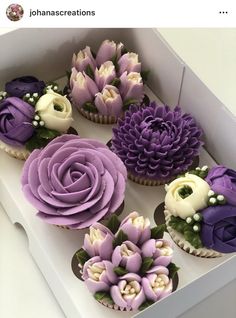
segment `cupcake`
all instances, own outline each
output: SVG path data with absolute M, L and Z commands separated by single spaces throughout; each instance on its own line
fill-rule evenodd
M 113 41 L 105 40 L 101 45 L 96 55 L 91 50 L 88 46 L 77 54 L 73 55 L 69 89 L 72 102 L 82 115 L 88 119 L 97 123 L 106 124 L 112 124 L 116 122 L 118 118 L 122 116 L 124 112 L 132 103 L 141 104 L 144 98 L 144 87 L 143 82 L 146 72 L 141 72 L 141 64 L 138 59 L 138 54 L 131 52 L 126 52 L 122 43 L 117 44 Z
M 158 106 L 153 101 L 148 107 L 140 107 L 136 105 L 132 105 L 125 115 L 124 119 L 119 119 L 117 128 L 113 128 L 112 149 L 120 158 L 124 163 L 127 168 L 130 179 L 140 184 L 153 186 L 163 184 L 170 181 L 175 176 L 188 169 L 192 164 L 194 159 L 199 153 L 200 147 L 203 143 L 200 139 L 202 135 L 202 131 L 197 125 L 194 119 L 191 115 L 182 113 L 178 106 L 173 111 L 167 106 Z
M 173 250 L 170 242 L 162 238 L 163 234 L 158 227 L 150 229 L 150 220 L 141 216 L 137 212 L 133 212 L 120 222 L 116 215 L 112 216 L 105 226 L 97 222 L 89 228 L 89 233 L 85 235 L 83 247 L 75 255 L 77 260 L 77 264 L 81 269 L 82 278 L 85 284 L 96 300 L 102 304 L 112 309 L 124 311 L 135 311 L 144 309 L 161 299 L 169 295 L 173 290 L 177 288 L 175 275 L 178 269 L 172 261 L 173 255 Z
M 179 177 L 166 186 L 165 209 L 164 213 L 168 231 L 173 239 L 182 249 L 191 254 L 198 256 L 211 258 L 220 256 L 224 253 L 231 253 L 236 252 L 236 172 L 223 166 L 216 166 L 208 171 L 208 167 L 206 166 L 191 171 Z
M 62 134 L 67 133 L 72 123 L 72 108 L 68 99 L 57 92 L 58 88 L 57 84 L 50 84 L 46 87 L 43 81 L 38 81 L 35 77 L 28 76 L 26 77 L 18 78 L 6 84 L 5 91 L 0 93 L 0 149 L 4 150 L 10 155 L 16 158 L 23 160 L 27 158 L 32 150 L 43 147 L 52 139 Z
M 100 142 L 95 140 L 81 138 L 78 136 L 68 134 L 57 137 L 52 141 L 42 150 L 34 150 L 27 160 L 23 168 L 23 172 L 21 181 L 24 194 L 29 201 L 38 211 L 37 216 L 47 223 L 56 225 L 70 229 L 81 229 L 85 228 L 117 211 L 123 202 L 127 175 L 125 167 L 122 162 L 107 146 Z

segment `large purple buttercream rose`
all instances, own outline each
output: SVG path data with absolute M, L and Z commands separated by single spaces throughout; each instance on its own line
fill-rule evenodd
M 181 109 L 177 107 L 172 111 L 168 106 L 162 107 L 158 107 L 154 101 L 147 107 L 143 107 L 131 106 L 130 110 L 125 113 L 125 118 L 118 121 L 118 127 L 113 129 L 112 148 L 115 153 L 121 158 L 130 173 L 136 176 L 140 176 L 148 179 L 168 181 L 173 176 L 185 171 L 193 163 L 193 158 L 199 154 L 199 149 L 202 144 L 200 140 L 202 132 L 191 115 L 181 113 Z
M 23 146 L 26 142 L 33 135 L 34 129 L 32 123 L 35 112 L 33 107 L 27 103 L 20 99 L 16 97 L 9 97 L 0 103 L 0 140 L 9 145 L 14 146 Z
M 43 93 L 43 89 L 45 88 L 45 83 L 32 76 L 24 76 L 12 80 L 12 81 L 6 83 L 5 87 L 5 91 L 11 96 L 22 98 L 25 94 L 30 93 L 30 94 L 37 93 L 40 95 L 44 94 Z
M 203 216 L 201 235 L 201 239 L 204 246 L 212 249 L 222 253 L 227 253 L 236 252 L 236 206 L 229 205 L 224 205 L 212 206 L 207 208 L 201 211 Z
M 225 167 L 223 165 L 220 165 L 213 167 L 209 172 L 205 180 L 208 182 L 211 187 L 212 190 L 218 194 L 220 194 L 224 195 L 228 203 L 233 204 L 231 205 L 236 205 L 236 171 L 233 170 Z
M 126 179 L 126 170 L 121 160 L 102 143 L 98 141 L 90 139 L 84 139 L 74 135 L 63 135 L 55 139 L 51 142 L 42 150 L 34 150 L 27 160 L 24 166 L 22 178 L 23 191 L 28 200 L 39 210 L 38 216 L 48 223 L 65 226 L 74 229 L 79 229 L 88 227 L 103 218 L 116 211 L 124 199 L 124 195 Z

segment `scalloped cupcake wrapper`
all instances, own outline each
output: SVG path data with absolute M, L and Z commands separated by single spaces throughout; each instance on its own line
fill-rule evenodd
M 119 117 L 111 116 L 106 116 L 95 113 L 93 113 L 86 111 L 79 107 L 77 109 L 84 117 L 93 122 L 101 124 L 115 124 L 117 122 L 118 118 Z
M 128 178 L 134 182 L 140 184 L 140 185 L 151 186 L 155 186 L 164 185 L 172 180 L 173 179 L 165 180 L 167 181 L 156 180 L 146 179 L 138 176 L 134 176 L 132 173 L 128 172 Z
M 98 302 L 104 306 L 110 309 L 112 309 L 118 311 L 122 311 L 131 312 L 129 311 L 135 312 L 134 310 L 130 310 L 123 307 L 121 307 L 115 304 L 110 304 L 105 301 L 102 300 L 100 301 L 97 300 L 97 302 Z
M 167 229 L 171 237 L 176 244 L 182 249 L 186 252 L 195 256 L 205 258 L 215 258 L 223 256 L 223 254 L 211 249 L 203 248 L 195 249 L 189 242 L 184 239 L 183 235 L 175 230 L 170 226 L 168 224 L 170 220 L 172 214 L 165 208 L 164 212 L 165 216 L 165 220 L 167 225 Z
M 30 152 L 23 147 L 22 148 L 16 147 L 11 146 L 4 143 L 5 142 L 0 141 L 0 149 L 5 151 L 7 154 L 16 159 L 25 160 L 29 157 L 30 153 Z

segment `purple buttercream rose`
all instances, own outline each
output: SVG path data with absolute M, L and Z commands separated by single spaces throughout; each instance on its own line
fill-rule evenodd
M 94 225 L 90 227 L 89 232 L 90 230 L 89 234 L 85 234 L 84 244 L 83 249 L 88 253 L 90 257 L 96 256 L 100 256 L 103 260 L 109 260 L 111 257 L 113 250 L 113 244 L 114 236 L 112 232 L 106 227 L 100 223 L 95 223 Z
M 150 239 L 143 244 L 141 249 L 142 251 L 142 256 L 145 257 L 149 257 L 153 258 L 154 262 L 153 265 L 157 265 L 168 266 L 172 260 L 173 255 L 173 251 L 171 243 L 168 241 L 163 239 L 159 239 L 155 240 L 156 239 Z
M 98 141 L 90 139 L 84 139 L 74 135 L 63 135 L 56 138 L 52 141 L 42 150 L 34 150 L 27 160 L 23 169 L 22 180 L 23 191 L 26 197 L 39 211 L 38 216 L 42 218 L 47 223 L 66 226 L 72 229 L 77 229 L 86 228 L 105 217 L 116 211 L 123 201 L 127 175 L 126 170 L 121 160 L 102 143 Z
M 12 81 L 6 83 L 5 87 L 5 91 L 11 96 L 22 98 L 25 94 L 30 93 L 30 94 L 37 93 L 41 96 L 45 87 L 45 83 L 32 76 L 24 76 L 12 80 Z
M 112 255 L 112 263 L 116 266 L 120 266 L 124 268 L 130 272 L 134 273 L 138 272 L 141 266 L 142 262 L 141 251 L 136 245 L 129 241 L 124 241 L 121 245 L 116 247 Z
M 122 160 L 130 173 L 135 176 L 143 177 L 152 180 L 159 180 L 166 182 L 176 175 L 187 170 L 192 163 L 194 158 L 199 154 L 200 147 L 203 143 L 200 139 L 202 135 L 202 131 L 197 125 L 192 116 L 188 114 L 182 114 L 180 107 L 176 107 L 173 111 L 167 106 L 157 106 L 154 102 L 146 107 L 131 106 L 129 110 L 125 113 L 124 119 L 119 119 L 117 128 L 113 128 L 112 149 Z
M 223 194 L 229 204 L 236 205 L 236 171 L 233 170 L 225 167 L 223 165 L 219 165 L 214 167 L 209 171 L 209 172 L 205 180 L 206 180 L 211 187 L 212 190 L 218 194 Z
M 132 212 L 121 222 L 119 230 L 121 230 L 127 235 L 129 240 L 135 244 L 141 244 L 147 240 L 150 239 L 151 235 L 150 220 L 141 216 L 136 212 Z
M 117 281 L 117 277 L 115 273 L 114 272 L 114 266 L 110 261 L 102 260 L 99 256 L 95 256 L 87 261 L 84 265 L 83 268 L 83 272 L 82 277 L 85 282 L 86 285 L 90 292 L 94 294 L 95 293 L 99 291 L 107 291 L 109 290 L 111 285 L 116 283 Z
M 226 204 L 226 205 L 211 206 L 201 211 L 203 218 L 201 225 L 201 239 L 204 246 L 211 249 L 215 250 L 221 253 L 229 253 L 236 252 L 236 206 Z
M 137 310 L 141 304 L 145 301 L 145 296 L 143 288 L 141 284 L 141 277 L 138 275 L 134 273 L 129 273 L 125 275 L 120 277 L 119 276 L 119 281 L 117 285 L 113 285 L 110 290 L 110 293 L 113 300 L 118 306 L 127 310 Z
M 35 112 L 33 107 L 19 98 L 15 97 L 8 97 L 4 101 L 0 103 L 0 140 L 9 145 L 14 146 L 24 146 L 27 140 L 33 135 L 34 129 L 32 123 L 34 116 Z
M 167 296 L 171 293 L 173 288 L 172 281 L 168 276 L 169 272 L 167 268 L 163 266 L 155 266 L 150 270 L 148 271 L 146 276 L 142 278 L 142 284 L 146 298 L 149 300 L 156 302 L 158 300 L 163 298 Z

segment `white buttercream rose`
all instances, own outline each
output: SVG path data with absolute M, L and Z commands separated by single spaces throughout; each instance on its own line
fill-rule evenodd
M 167 184 L 166 189 L 167 193 L 165 199 L 165 205 L 167 210 L 173 215 L 180 218 L 185 219 L 194 215 L 198 211 L 206 207 L 207 207 L 208 194 L 210 187 L 206 181 L 201 178 L 197 176 L 192 174 L 186 173 L 184 177 L 181 177 L 176 179 L 168 185 Z M 183 189 L 189 191 L 188 196 L 184 197 L 180 194 L 183 192 Z
M 63 133 L 67 132 L 73 120 L 72 115 L 72 109 L 70 101 L 66 97 L 52 91 L 53 90 L 48 90 L 46 94 L 40 97 L 35 107 L 35 110 L 40 117 L 44 124 L 46 128 L 54 130 Z

